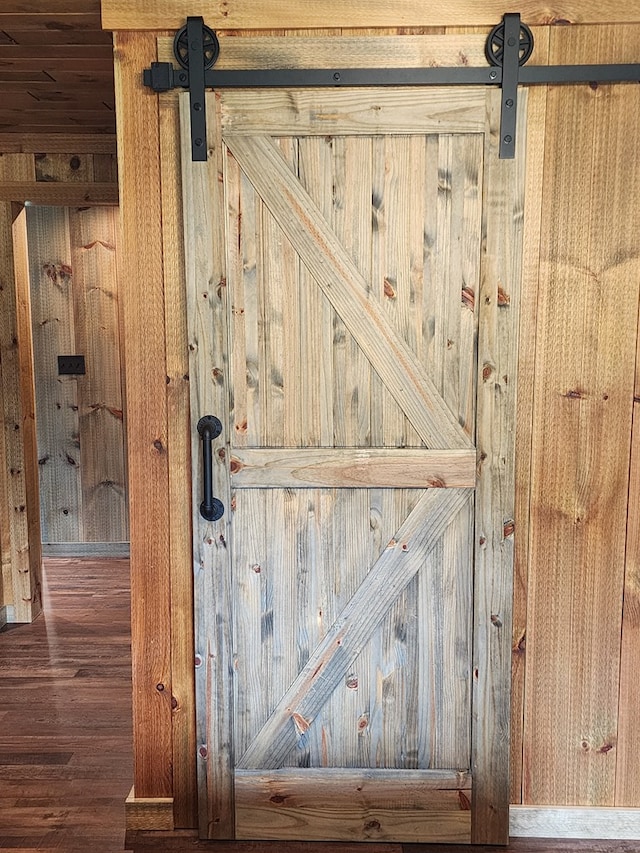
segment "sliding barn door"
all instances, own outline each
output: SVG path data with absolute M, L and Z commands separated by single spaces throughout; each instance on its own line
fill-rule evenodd
M 209 162 L 191 163 L 188 108 L 183 123 L 184 220 L 189 298 L 194 466 L 194 499 L 200 815 L 202 836 L 213 838 L 426 842 L 506 841 L 511 534 L 507 509 L 512 488 L 512 406 L 522 203 L 518 183 L 523 167 L 498 159 L 494 103 L 480 86 L 474 90 L 387 89 L 383 90 L 229 91 L 208 94 Z M 225 511 L 221 521 L 207 522 L 201 518 L 203 452 L 195 425 L 204 414 L 219 417 L 223 431 L 213 442 L 213 488 Z

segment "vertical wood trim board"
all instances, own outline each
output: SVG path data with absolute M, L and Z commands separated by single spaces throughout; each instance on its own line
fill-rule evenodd
M 515 408 L 522 252 L 526 142 L 526 93 L 522 93 L 518 120 L 516 160 L 499 160 L 497 152 L 500 104 L 495 92 L 487 93 L 488 128 L 485 137 L 485 182 L 483 228 L 483 255 L 479 298 L 477 446 L 479 469 L 476 493 L 474 619 L 474 724 L 472 728 L 472 774 L 474 778 L 472 797 L 472 843 L 508 843 L 508 795 L 510 658 L 514 520 Z
M 58 376 L 57 355 L 76 353 L 73 284 L 69 235 L 69 209 L 62 207 L 29 206 L 26 210 L 31 287 L 36 395 L 38 414 L 38 458 L 40 478 L 42 538 L 44 542 L 82 541 L 84 537 L 82 521 L 82 493 L 80 475 L 80 441 L 78 381 L 74 376 Z
M 179 113 L 173 97 L 161 97 L 159 105 L 161 156 L 163 245 L 165 286 L 165 324 L 167 340 L 167 391 L 170 523 L 171 623 L 172 704 L 174 819 L 176 827 L 196 827 L 198 819 L 197 802 L 195 707 L 193 563 L 192 542 L 191 483 L 185 472 L 191 471 L 190 397 L 184 250 L 184 231 L 181 190 Z
M 220 497 L 226 509 L 223 518 L 213 523 L 200 519 L 194 524 L 193 555 L 194 564 L 197 715 L 197 764 L 199 800 L 199 825 L 201 837 L 230 839 L 235 835 L 232 746 L 226 733 L 231 730 L 234 696 L 232 675 L 225 662 L 232 659 L 230 535 L 231 495 L 226 467 L 230 456 L 230 436 L 224 433 L 215 444 L 225 452 L 213 454 L 213 493 Z M 182 122 L 182 173 L 185 209 L 191 212 L 183 224 L 187 263 L 186 271 L 191 388 L 191 412 L 194 423 L 205 414 L 217 415 L 224 424 L 229 423 L 227 390 L 228 384 L 225 331 L 227 320 L 226 254 L 224 244 L 224 224 L 220 212 L 224 210 L 223 189 L 218 177 L 222 172 L 222 144 L 216 98 L 207 98 L 207 118 L 208 146 L 217 168 L 212 168 L 211 162 L 195 163 L 191 162 L 188 97 L 184 94 L 180 99 Z M 200 440 L 196 430 L 192 428 L 192 451 L 195 464 L 200 464 Z M 207 636 L 207 626 L 214 624 L 218 637 Z M 192 492 L 193 505 L 199 505 L 202 496 Z M 193 477 L 194 489 L 200 481 Z
M 16 584 L 14 579 L 14 607 L 11 613 L 12 621 L 29 621 L 26 617 L 35 618 L 41 610 L 42 554 L 40 540 L 39 489 L 38 478 L 33 355 L 26 222 L 25 211 L 21 210 L 13 223 L 14 261 L 14 276 L 16 300 L 16 323 L 18 342 L 18 357 L 22 412 L 24 469 L 22 473 L 26 494 L 25 504 L 28 542 L 29 577 L 22 579 Z M 11 468 L 9 475 L 13 478 L 21 472 Z M 21 589 L 22 601 L 17 600 Z
M 640 682 L 638 678 L 637 663 L 640 656 L 640 514 L 638 510 L 640 503 L 640 332 L 637 343 L 629 485 L 627 508 L 627 526 L 620 671 L 620 682 L 615 805 L 621 807 L 634 807 L 640 804 L 640 775 L 638 771 L 638 756 L 640 749 L 640 734 L 637 723 L 637 711 L 640 706 Z M 638 327 L 640 331 L 640 312 Z
M 22 363 L 23 354 L 20 348 L 20 338 L 25 332 L 19 328 L 19 311 L 12 227 L 14 218 L 11 203 L 3 202 L 0 206 L 0 360 L 4 455 L 2 466 L 3 487 L 0 492 L 6 499 L 0 519 L 5 529 L 2 536 L 3 549 L 8 546 L 10 558 L 10 570 L 6 570 L 6 557 L 3 587 L 11 587 L 11 593 L 4 590 L 5 604 L 12 603 L 11 621 L 30 622 L 40 612 L 41 556 L 38 518 L 29 518 L 29 508 L 35 496 L 28 498 L 27 472 L 35 467 L 32 424 L 24 422 L 26 418 L 33 418 L 31 388 L 21 384 L 28 379 L 31 386 L 34 378 L 28 368 L 28 362 Z M 0 183 L 8 176 L 29 179 L 33 178 L 33 158 L 22 154 L 0 155 Z M 19 261 L 21 271 L 25 260 L 21 254 Z M 29 354 L 28 340 L 24 351 Z M 30 548 L 30 535 L 35 544 Z M 22 276 L 18 284 L 25 283 Z
M 145 798 L 169 797 L 173 794 L 172 771 L 171 597 L 167 439 L 166 360 L 161 181 L 159 157 L 158 98 L 149 96 L 142 84 L 142 69 L 156 59 L 156 43 L 153 34 L 116 33 L 114 37 L 119 169 L 121 193 L 121 258 L 128 413 L 128 459 L 130 492 L 134 758 L 134 785 L 137 796 Z
M 544 142 L 547 92 L 546 87 L 530 87 L 527 92 L 527 126 L 523 264 L 520 318 L 516 428 L 515 516 L 517 532 L 514 537 L 514 580 L 512 652 L 510 784 L 510 803 L 522 802 L 522 737 L 525 685 L 528 577 L 531 570 L 529 563 L 530 489 L 531 448 L 533 437 L 532 424 L 538 300 L 540 271 L 539 265 L 544 165 Z M 539 28 L 536 34 L 536 53 L 537 61 L 548 56 L 549 28 Z

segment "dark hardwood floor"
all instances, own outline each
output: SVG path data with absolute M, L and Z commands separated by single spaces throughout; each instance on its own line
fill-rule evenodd
M 34 624 L 8 627 L 0 633 L 0 851 L 19 853 L 124 853 L 183 853 L 203 849 L 215 853 L 455 853 L 469 853 L 469 848 L 455 845 L 346 844 L 229 842 L 199 842 L 196 832 L 180 831 L 174 833 L 132 832 L 125 839 L 124 801 L 132 785 L 128 562 L 127 560 L 47 559 L 44 591 L 45 613 Z M 514 839 L 507 849 L 509 853 L 640 853 L 640 841 L 574 841 Z M 496 853 L 506 848 L 482 847 L 473 850 Z

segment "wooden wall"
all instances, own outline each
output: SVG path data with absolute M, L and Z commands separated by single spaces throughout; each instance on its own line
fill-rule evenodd
M 640 807 L 635 716 L 640 700 L 635 664 L 640 650 L 640 603 L 639 530 L 635 503 L 640 492 L 639 381 L 637 371 L 640 256 L 637 245 L 640 221 L 636 201 L 640 176 L 634 144 L 640 115 L 638 84 L 586 85 L 539 88 L 529 96 L 525 272 L 521 330 L 517 457 L 516 573 L 513 650 L 512 801 L 523 804 Z M 157 57 L 156 40 L 162 27 L 183 25 L 185 15 L 202 13 L 213 28 L 275 26 L 270 4 L 230 2 L 221 16 L 214 4 L 165 3 L 161 20 L 143 3 L 103 0 L 104 23 L 116 30 L 116 75 L 125 263 L 139 286 L 125 295 L 130 443 L 134 656 L 135 796 L 173 803 L 176 826 L 192 825 L 196 806 L 193 780 L 195 752 L 191 735 L 193 667 L 187 652 L 190 639 L 190 551 L 183 502 L 188 502 L 188 408 L 185 384 L 187 344 L 182 296 L 180 198 L 173 95 L 153 96 L 141 86 L 140 71 Z M 553 16 L 526 2 L 520 10 L 524 21 L 536 26 L 536 63 L 634 62 L 638 57 L 640 2 L 604 5 L 594 2 L 555 4 Z M 510 7 L 498 2 L 445 4 L 434 11 L 410 0 L 397 4 L 340 4 L 340 21 L 331 18 L 338 6 L 329 0 L 315 4 L 281 4 L 290 26 L 320 26 L 321 19 L 345 26 L 391 26 L 395 14 L 405 27 L 434 25 L 485 33 Z M 151 348 L 143 348 L 138 338 L 145 327 L 154 329 Z
M 1 588 L 0 617 L 17 622 L 30 622 L 40 611 L 41 558 L 35 410 L 26 225 L 23 203 L 75 205 L 116 204 L 118 197 L 115 168 L 115 139 L 111 137 L 94 138 L 85 136 L 23 136 L 0 134 L 0 407 L 3 417 L 3 427 L 0 439 L 0 546 L 3 582 Z M 68 169 L 50 170 L 48 164 L 66 162 L 73 173 L 79 171 L 71 166 L 77 160 L 88 164 L 79 176 L 69 179 Z
M 68 552 L 74 551 L 71 543 L 128 542 L 127 494 L 125 457 L 117 249 L 118 210 L 112 207 L 87 207 L 77 208 L 30 206 L 26 208 L 31 293 L 42 539 L 43 543 L 69 543 Z M 83 376 L 58 376 L 57 356 L 64 354 L 84 354 L 87 373 Z

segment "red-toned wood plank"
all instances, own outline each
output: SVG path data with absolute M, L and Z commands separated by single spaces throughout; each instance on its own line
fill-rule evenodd
M 121 214 L 122 230 L 120 278 L 123 283 L 123 329 L 125 345 L 130 495 L 133 671 L 134 687 L 134 785 L 136 797 L 172 797 L 171 623 L 167 411 L 166 388 L 166 338 L 164 318 L 164 274 L 162 258 L 162 208 L 159 153 L 158 101 L 142 88 L 142 69 L 156 59 L 156 38 L 150 34 L 125 33 L 115 36 L 119 171 L 121 180 Z

